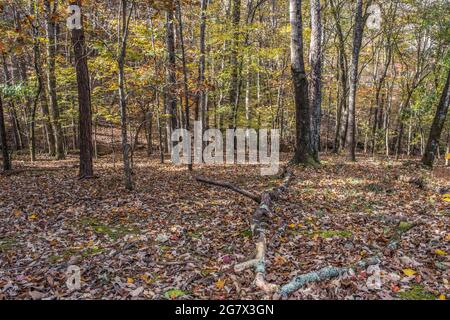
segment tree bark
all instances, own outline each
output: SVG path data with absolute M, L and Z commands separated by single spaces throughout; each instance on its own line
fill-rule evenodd
M 310 55 L 311 72 L 310 93 L 311 115 L 311 145 L 313 156 L 316 162 L 320 161 L 319 155 L 320 147 L 321 110 L 322 98 L 322 50 L 322 34 L 321 9 L 320 0 L 311 0 L 310 6 L 311 14 L 311 32 Z
M 121 0 L 121 21 L 120 44 L 118 60 L 119 78 L 119 92 L 120 108 L 121 128 L 122 148 L 122 152 L 124 168 L 125 189 L 132 191 L 133 187 L 129 154 L 131 148 L 128 142 L 127 125 L 127 108 L 125 84 L 125 76 L 124 69 L 125 65 L 126 49 L 129 27 L 129 23 L 134 6 L 134 2 L 127 17 L 127 12 L 128 0 Z
M 310 139 L 310 110 L 308 92 L 308 82 L 305 70 L 303 47 L 303 33 L 301 10 L 302 0 L 290 0 L 290 14 L 291 36 L 291 68 L 294 90 L 296 114 L 296 149 L 293 161 L 296 164 L 311 164 L 315 163 L 314 157 L 312 153 Z
M 424 155 L 422 159 L 423 164 L 427 166 L 432 167 L 434 162 L 436 152 L 439 145 L 439 140 L 442 132 L 449 106 L 450 91 L 449 87 L 450 79 L 450 69 L 447 73 L 447 77 L 446 81 L 436 113 L 431 128 L 429 136 Z
M 238 52 L 239 46 L 240 25 L 241 5 L 241 0 L 232 0 L 232 10 L 231 19 L 233 31 L 233 35 L 232 40 L 230 44 L 231 48 L 231 54 L 230 58 L 231 70 L 230 84 L 229 95 L 229 103 L 231 110 L 229 120 L 229 128 L 236 128 L 237 124 L 237 117 L 239 98 L 239 93 L 240 85 L 238 80 L 239 74 Z
M 48 70 L 47 74 L 48 90 L 52 115 L 52 124 L 55 135 L 55 144 L 56 158 L 60 160 L 65 158 L 63 141 L 64 139 L 63 133 L 60 121 L 60 115 L 57 98 L 56 86 L 57 86 L 55 70 L 56 60 L 56 25 L 55 20 L 58 1 L 53 1 L 53 7 L 52 5 L 52 1 L 48 0 L 44 0 L 46 16 L 47 49 L 47 66 Z
M 348 126 L 348 109 L 347 105 L 348 83 L 347 71 L 348 67 L 348 61 L 345 49 L 345 37 L 342 28 L 339 8 L 335 5 L 334 0 L 330 0 L 330 3 L 334 20 L 335 21 L 338 39 L 338 63 L 339 99 L 337 112 L 334 147 L 334 152 L 338 153 L 341 148 L 345 147 L 345 138 Z
M 11 170 L 11 163 L 9 155 L 8 146 L 7 141 L 5 124 L 4 115 L 3 105 L 1 95 L 0 98 L 0 139 L 2 151 L 3 163 L 3 171 L 7 171 Z
M 186 60 L 184 40 L 183 27 L 182 16 L 182 12 L 180 0 L 177 0 L 176 4 L 178 21 L 179 25 L 180 41 L 182 57 L 183 75 L 184 84 L 184 88 L 185 112 L 185 129 L 189 131 L 190 129 L 190 116 L 189 95 L 188 78 L 187 71 Z M 193 170 L 192 162 L 188 162 L 188 170 L 191 171 Z M 204 50 L 201 54 L 204 61 Z M 202 121 L 202 128 L 204 128 L 204 121 Z M 203 117 L 203 111 L 202 114 Z M 202 0 L 205 1 L 207 0 Z M 204 38 L 204 33 L 203 36 Z
M 77 78 L 79 114 L 79 139 L 80 157 L 79 178 L 89 178 L 94 176 L 93 167 L 92 123 L 91 97 L 89 73 L 87 61 L 87 54 L 83 26 L 83 16 L 81 19 L 81 29 L 72 29 L 72 42 L 74 50 L 75 65 Z M 75 3 L 81 8 L 81 1 L 79 0 Z
M 197 120 L 202 122 L 202 126 L 203 130 L 207 130 L 205 121 L 206 117 L 206 104 L 205 81 L 206 59 L 206 47 L 205 43 L 206 39 L 206 9 L 207 11 L 208 0 L 201 0 L 200 30 L 199 41 L 200 53 L 198 71 L 198 93 L 196 110 L 196 114 L 195 116 Z
M 363 5 L 363 0 L 357 0 L 356 7 L 356 12 L 354 30 L 354 34 L 352 56 L 352 62 L 350 72 L 349 109 L 349 120 L 348 124 L 347 137 L 348 159 L 351 161 L 356 161 L 356 109 L 356 98 L 358 79 L 358 74 L 359 56 L 361 48 L 364 28 Z
M 146 133 L 147 151 L 147 156 L 149 157 L 151 156 L 153 151 L 152 144 L 152 135 L 153 125 L 152 127 L 153 121 L 153 113 L 150 111 L 149 111 L 145 113 L 145 129 Z
M 173 8 L 169 8 L 166 13 L 166 45 L 168 57 L 167 80 L 166 101 L 166 114 L 170 114 L 170 120 L 168 123 L 168 138 L 168 144 L 171 145 L 171 133 L 178 128 L 177 114 L 177 100 L 175 92 L 176 88 L 176 70 L 175 72 L 176 64 L 175 48 L 174 29 L 173 21 L 174 19 L 174 15 Z

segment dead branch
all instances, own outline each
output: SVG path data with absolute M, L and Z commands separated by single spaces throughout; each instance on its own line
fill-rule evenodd
M 342 275 L 348 272 L 354 268 L 365 268 L 371 265 L 375 265 L 380 263 L 379 257 L 372 257 L 370 258 L 359 262 L 353 267 L 329 267 L 323 268 L 317 271 L 299 275 L 295 277 L 288 283 L 282 286 L 277 294 L 282 297 L 286 297 L 290 294 L 296 291 L 302 287 L 310 283 L 323 281 L 331 279 Z
M 253 200 L 258 203 L 261 202 L 261 197 L 250 192 L 242 189 L 230 183 L 226 182 L 216 181 L 212 180 L 202 177 L 196 177 L 196 180 L 203 183 L 215 186 L 219 186 L 233 191 L 245 196 Z
M 239 272 L 251 267 L 255 268 L 256 275 L 255 276 L 255 285 L 267 293 L 274 293 L 280 288 L 274 284 L 267 283 L 265 279 L 265 271 L 266 239 L 266 228 L 268 221 L 272 216 L 272 202 L 278 200 L 281 194 L 288 188 L 289 184 L 293 178 L 293 174 L 288 170 L 284 170 L 284 180 L 281 186 L 269 190 L 262 193 L 259 207 L 254 212 L 252 218 L 252 225 L 251 227 L 254 239 L 256 239 L 256 258 L 239 264 L 234 267 L 235 272 Z
M 258 208 L 253 212 L 251 229 L 255 240 L 255 258 L 235 265 L 234 272 L 240 272 L 250 268 L 255 268 L 255 276 L 254 285 L 267 294 L 272 294 L 276 297 L 285 297 L 307 284 L 331 279 L 342 275 L 357 267 L 362 268 L 380 263 L 379 257 L 373 257 L 366 260 L 362 260 L 352 267 L 328 267 L 312 272 L 296 276 L 288 283 L 280 287 L 279 285 L 270 283 L 266 281 L 266 259 L 267 237 L 266 239 L 267 226 L 273 216 L 272 207 L 274 201 L 278 200 L 281 195 L 288 187 L 293 178 L 293 174 L 289 169 L 285 168 L 283 172 L 284 181 L 281 185 L 263 192 L 259 197 L 226 182 L 220 182 L 198 177 L 197 181 L 203 182 L 212 185 L 223 187 L 244 195 L 256 201 L 260 199 Z

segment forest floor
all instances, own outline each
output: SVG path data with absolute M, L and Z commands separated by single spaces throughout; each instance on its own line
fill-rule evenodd
M 160 163 L 157 156 L 149 159 L 138 153 L 135 160 L 134 175 L 135 191 L 129 193 L 123 187 L 120 163 L 114 166 L 110 156 L 104 156 L 95 162 L 96 179 L 77 180 L 77 159 L 73 156 L 64 161 L 41 160 L 34 163 L 15 160 L 16 171 L 9 175 L 0 175 L 0 299 L 244 299 L 268 298 L 253 285 L 254 273 L 251 269 L 236 274 L 233 270 L 234 265 L 251 257 L 254 252 L 249 220 L 256 204 L 251 200 L 227 190 L 198 183 L 184 168 Z M 436 187 L 449 187 L 448 170 L 442 167 L 432 172 L 424 170 L 414 161 L 394 162 L 361 157 L 357 163 L 348 163 L 341 157 L 324 155 L 321 168 L 296 168 L 294 181 L 274 207 L 275 217 L 268 236 L 267 261 L 267 281 L 282 285 L 294 276 L 328 266 L 351 266 L 362 259 L 376 254 L 380 256 L 380 288 L 367 285 L 373 270 L 359 270 L 336 279 L 308 285 L 291 295 L 291 299 L 449 299 L 450 235 L 450 201 Z M 205 166 L 197 167 L 195 174 L 214 179 L 230 182 L 257 193 L 280 184 L 279 177 L 262 177 L 258 166 Z M 66 287 L 67 269 L 71 264 L 81 268 L 81 289 L 72 292 Z M 425 185 L 410 183 L 405 177 L 421 177 Z

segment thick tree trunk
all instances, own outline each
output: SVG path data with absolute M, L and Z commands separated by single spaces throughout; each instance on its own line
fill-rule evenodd
M 55 144 L 56 158 L 60 160 L 65 158 L 63 141 L 64 137 L 60 121 L 60 115 L 57 98 L 56 86 L 57 86 L 55 70 L 56 58 L 56 24 L 54 20 L 57 10 L 58 1 L 53 1 L 53 5 L 51 0 L 45 0 L 44 3 L 46 14 L 47 49 L 47 66 L 48 70 L 47 75 L 48 87 L 48 91 L 50 99 L 50 103 L 52 114 L 52 124 L 55 135 Z
M 310 110 L 308 92 L 308 82 L 304 62 L 303 44 L 301 6 L 302 0 L 290 0 L 290 14 L 291 36 L 291 67 L 295 98 L 296 116 L 296 150 L 293 162 L 297 164 L 310 164 L 315 163 L 311 148 L 310 129 Z
M 350 72 L 349 109 L 349 118 L 347 136 L 348 159 L 352 161 L 356 161 L 356 97 L 358 78 L 358 74 L 359 56 L 361 48 L 364 28 L 363 5 L 363 0 L 357 0 L 356 7 L 356 12 L 354 29 L 354 33 L 352 57 L 352 62 Z
M 449 86 L 450 82 L 450 69 L 447 75 L 447 79 L 442 94 L 433 122 L 423 158 L 422 159 L 423 164 L 432 167 L 434 162 L 435 155 L 438 147 L 439 147 L 439 141 L 448 111 L 449 108 L 450 90 Z
M 92 131 L 92 121 L 91 98 L 89 72 L 87 62 L 87 54 L 84 35 L 84 29 L 72 29 L 72 42 L 74 50 L 74 54 L 77 79 L 78 94 L 79 116 L 79 139 L 80 157 L 79 178 L 89 178 L 93 176 L 93 160 Z M 77 4 L 81 9 L 81 1 L 77 0 Z M 83 28 L 83 17 L 81 25 Z
M 314 159 L 319 163 L 320 140 L 321 118 L 322 90 L 322 34 L 321 9 L 320 0 L 311 0 L 310 8 L 311 10 L 311 32 L 310 55 L 311 73 L 310 92 L 311 114 L 311 146 Z

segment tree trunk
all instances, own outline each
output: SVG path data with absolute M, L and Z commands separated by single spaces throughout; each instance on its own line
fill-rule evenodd
M 9 107 L 9 116 L 11 120 L 13 132 L 14 144 L 16 150 L 19 150 L 23 148 L 22 138 L 21 137 L 20 126 L 15 107 L 14 103 L 11 101 L 8 103 Z M 2 53 L 3 66 L 5 82 L 8 86 L 13 84 L 12 78 L 7 65 L 6 57 L 4 53 Z
M 2 151 L 3 163 L 3 171 L 7 171 L 11 170 L 11 163 L 9 155 L 8 146 L 7 141 L 5 124 L 4 117 L 4 113 L 1 95 L 0 96 L 0 139 Z
M 37 82 L 37 90 L 33 102 L 30 119 L 29 126 L 29 139 L 30 159 L 33 163 L 36 159 L 36 145 L 35 130 L 36 112 L 37 108 L 43 88 L 41 62 L 39 39 L 39 27 L 31 23 L 33 40 L 34 66 Z M 39 13 L 35 10 L 34 15 Z
M 229 91 L 229 103 L 231 110 L 229 120 L 229 128 L 236 128 L 237 124 L 237 117 L 239 98 L 239 91 L 240 87 L 238 79 L 239 75 L 238 51 L 239 49 L 240 22 L 241 8 L 241 0 L 232 0 L 232 14 L 231 14 L 233 33 L 232 40 L 230 44 L 231 48 L 230 62 L 231 66 L 230 88 Z
M 347 105 L 348 83 L 347 72 L 348 61 L 345 49 L 345 36 L 342 29 L 340 13 L 333 0 L 330 0 L 330 3 L 334 20 L 335 21 L 338 39 L 338 61 L 339 99 L 337 113 L 335 137 L 334 148 L 334 152 L 338 153 L 341 148 L 345 147 L 345 139 L 348 126 L 348 109 Z
M 311 114 L 311 146 L 314 158 L 316 162 L 319 162 L 320 140 L 321 114 L 322 92 L 322 34 L 321 9 L 320 0 L 311 0 L 310 8 L 311 10 L 311 34 L 310 53 L 311 75 L 310 92 Z
M 167 141 L 169 148 L 171 145 L 171 133 L 178 127 L 177 114 L 177 100 L 175 92 L 176 88 L 176 78 L 175 65 L 176 63 L 175 50 L 174 27 L 173 22 L 174 17 L 173 8 L 168 8 L 166 14 L 166 46 L 168 58 L 167 77 L 167 87 L 165 95 L 165 102 L 166 114 L 170 114 L 170 121 L 167 122 Z
M 91 98 L 89 73 L 87 61 L 87 56 L 83 26 L 83 18 L 81 18 L 81 29 L 72 29 L 72 42 L 74 50 L 75 65 L 76 69 L 78 93 L 79 117 L 79 139 L 80 157 L 79 178 L 88 178 L 93 177 L 93 160 L 92 131 L 92 121 Z M 77 0 L 77 4 L 81 9 L 81 0 Z
M 290 14 L 291 36 L 291 67 L 295 98 L 296 118 L 296 149 L 293 161 L 296 164 L 314 164 L 315 162 L 311 149 L 310 138 L 310 113 L 308 91 L 308 82 L 304 62 L 303 44 L 301 6 L 302 0 L 290 0 Z
M 434 162 L 436 151 L 439 146 L 439 141 L 448 111 L 449 107 L 450 89 L 449 90 L 450 76 L 450 69 L 447 74 L 447 78 L 437 110 L 431 128 L 427 144 L 424 155 L 422 159 L 423 164 L 432 167 Z
M 347 143 L 348 153 L 348 159 L 352 161 L 356 161 L 356 134 L 356 98 L 358 78 L 358 74 L 359 56 L 361 48 L 364 28 L 363 7 L 363 0 L 357 0 L 355 21 L 352 57 L 352 61 L 350 73 L 350 81 L 348 117 Z
M 53 8 L 50 0 L 44 0 L 44 3 L 46 14 L 47 49 L 47 66 L 48 70 L 47 75 L 48 87 L 48 91 L 50 99 L 50 103 L 52 114 L 52 124 L 55 135 L 55 144 L 56 158 L 60 160 L 65 158 L 63 141 L 64 137 L 60 121 L 60 114 L 58 106 L 56 86 L 55 64 L 56 54 L 56 24 L 54 20 L 57 10 L 58 1 L 53 1 Z
M 184 40 L 183 27 L 181 5 L 180 0 L 177 0 L 177 14 L 179 25 L 180 40 L 182 57 L 183 74 L 184 84 L 184 89 L 185 111 L 185 129 L 189 131 L 190 129 L 190 117 L 189 94 L 188 81 L 186 61 Z M 201 61 L 203 57 L 203 73 L 204 71 L 204 58 L 205 60 L 204 53 L 204 47 L 203 50 L 203 54 L 201 51 Z M 188 162 L 188 170 L 191 171 L 193 170 L 192 162 Z M 204 121 L 202 121 L 202 128 L 204 128 Z M 202 14 L 204 14 L 203 11 L 203 6 L 202 9 Z M 202 111 L 202 119 L 204 114 Z M 204 39 L 203 40 L 203 47 L 204 45 Z M 205 1 L 207 0 L 202 0 Z M 204 33 L 203 36 L 204 37 Z
M 121 126 L 122 150 L 124 169 L 125 186 L 127 190 L 132 190 L 133 188 L 129 155 L 131 149 L 128 142 L 127 125 L 127 110 L 125 86 L 125 75 L 124 70 L 126 53 L 126 49 L 129 27 L 129 23 L 134 5 L 132 7 L 127 18 L 127 0 L 121 0 L 121 22 L 120 45 L 120 50 L 118 58 L 119 80 L 119 94 L 120 104 Z
M 200 30 L 199 41 L 200 53 L 198 71 L 198 86 L 199 90 L 197 99 L 196 114 L 196 120 L 202 122 L 202 127 L 205 131 L 207 128 L 205 121 L 206 115 L 206 102 L 205 81 L 206 59 L 206 47 L 205 43 L 206 39 L 206 13 L 208 2 L 208 0 L 201 0 Z
M 149 111 L 145 113 L 145 129 L 146 133 L 147 151 L 147 155 L 149 158 L 152 154 L 152 134 L 153 126 L 152 128 L 153 118 L 153 113 L 150 111 Z

